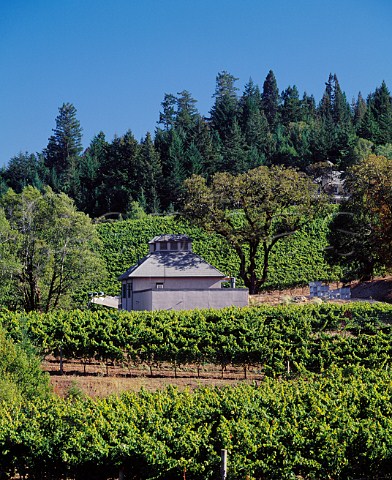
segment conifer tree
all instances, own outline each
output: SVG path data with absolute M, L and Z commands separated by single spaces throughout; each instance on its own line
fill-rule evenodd
M 367 107 L 366 102 L 363 98 L 361 92 L 359 92 L 358 95 L 356 102 L 354 102 L 353 107 L 353 123 L 357 131 L 358 131 L 361 125 L 363 120 L 366 113 Z
M 108 147 L 104 162 L 101 168 L 101 177 L 103 186 L 100 190 L 99 202 L 100 204 L 100 214 L 111 212 L 125 213 L 131 201 L 137 200 L 142 186 L 139 179 L 141 173 L 140 168 L 139 145 L 131 131 L 127 131 L 122 137 L 116 137 Z
M 4 178 L 8 186 L 18 193 L 22 191 L 24 187 L 30 185 L 39 189 L 43 189 L 43 166 L 40 158 L 33 154 L 19 152 L 19 154 L 11 158 L 4 172 Z
M 315 120 L 316 116 L 316 103 L 313 95 L 308 96 L 306 92 L 304 92 L 301 103 L 301 120 L 308 123 L 311 123 Z
M 100 189 L 102 188 L 101 170 L 103 165 L 105 165 L 109 145 L 105 138 L 105 134 L 103 132 L 99 132 L 92 140 L 89 146 L 84 154 L 81 158 L 80 165 L 80 196 L 79 201 L 77 204 L 78 208 L 92 216 L 95 216 L 104 212 L 101 211 L 99 204 Z
M 373 139 L 376 143 L 381 144 L 392 143 L 392 100 L 388 89 L 384 80 L 379 88 L 377 88 L 374 94 L 371 98 L 370 104 L 370 108 L 376 121 L 378 127 L 375 133 L 375 138 Z
M 270 70 L 265 80 L 263 85 L 262 96 L 262 106 L 264 113 L 271 128 L 274 128 L 278 120 L 279 102 L 279 91 L 277 86 L 277 82 L 274 74 L 272 70 Z
M 238 102 L 237 93 L 238 89 L 235 85 L 235 83 L 238 79 L 226 71 L 223 71 L 218 74 L 216 78 L 216 88 L 213 97 L 215 98 L 215 102 L 210 112 L 210 121 L 213 129 L 217 131 L 222 141 L 225 141 L 232 129 L 233 123 L 237 116 L 238 110 Z
M 154 146 L 150 133 L 148 132 L 140 145 L 140 152 L 141 160 L 140 160 L 142 183 L 142 190 L 138 200 L 144 196 L 145 202 L 144 207 L 147 213 L 160 213 L 160 206 L 159 193 L 162 180 L 162 168 L 159 155 Z
M 165 93 L 163 102 L 161 103 L 163 111 L 159 115 L 159 119 L 158 124 L 162 125 L 164 130 L 168 131 L 174 126 L 176 110 L 176 106 L 177 100 L 173 94 L 169 94 Z
M 266 155 L 269 150 L 269 144 L 271 140 L 268 122 L 261 107 L 261 94 L 258 87 L 254 85 L 253 81 L 250 79 L 249 83 L 245 86 L 244 92 L 239 102 L 239 117 L 241 129 L 246 143 L 248 147 L 252 152 L 252 160 L 250 160 L 250 164 L 255 167 L 264 163 Z
M 44 152 L 45 164 L 51 173 L 50 182 L 55 190 L 66 190 L 66 181 L 65 175 L 70 165 L 70 159 L 73 158 L 78 162 L 79 156 L 82 151 L 82 129 L 79 122 L 76 117 L 76 108 L 70 103 L 64 103 L 59 109 L 59 114 L 56 118 L 56 127 L 53 131 L 53 135 L 49 139 L 48 144 Z
M 200 116 L 196 107 L 197 102 L 191 95 L 189 91 L 185 90 L 178 93 L 179 96 L 177 97 L 176 102 L 177 109 L 175 119 L 175 124 L 176 128 L 182 129 L 187 137 L 192 137 L 193 131 L 198 120 Z M 192 138 L 189 138 L 189 144 L 192 140 Z
M 226 140 L 222 146 L 222 152 L 223 160 L 222 171 L 233 173 L 240 173 L 246 171 L 249 167 L 247 163 L 248 155 L 248 149 L 237 120 L 234 120 L 230 131 L 227 136 Z
M 289 123 L 296 122 L 300 121 L 301 117 L 301 102 L 299 96 L 298 88 L 294 85 L 293 87 L 289 86 L 286 90 L 283 91 L 281 95 L 281 100 L 280 117 L 282 125 L 288 125 Z

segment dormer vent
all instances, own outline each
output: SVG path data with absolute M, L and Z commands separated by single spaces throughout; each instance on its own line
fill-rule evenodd
M 192 251 L 192 239 L 186 235 L 180 234 L 167 234 L 154 237 L 149 243 L 149 249 L 150 253 L 159 252 L 177 252 L 181 251 L 190 252 Z

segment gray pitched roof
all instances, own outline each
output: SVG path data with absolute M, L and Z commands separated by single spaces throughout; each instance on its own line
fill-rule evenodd
M 179 252 L 157 252 L 151 253 L 145 257 L 137 264 L 131 267 L 118 278 L 120 281 L 128 278 L 143 277 L 209 277 L 224 278 L 225 275 L 193 252 L 181 251 Z

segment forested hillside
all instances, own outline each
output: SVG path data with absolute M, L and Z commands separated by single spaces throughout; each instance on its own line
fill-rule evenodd
M 321 101 L 316 102 L 312 94 L 299 92 L 295 85 L 279 89 L 274 73 L 270 71 L 261 87 L 250 80 L 240 93 L 236 85 L 237 78 L 227 72 L 220 72 L 216 78 L 216 86 L 210 111 L 204 115 L 197 110 L 197 101 L 187 89 L 177 93 L 165 94 L 156 128 L 151 118 L 151 131 L 138 142 L 130 130 L 110 141 L 102 131 L 94 137 L 86 151 L 82 150 L 82 131 L 75 106 L 67 102 L 60 107 L 55 126 L 46 146 L 38 153 L 20 153 L 10 160 L 0 174 L 0 193 L 10 186 L 18 193 L 25 185 L 33 185 L 41 189 L 45 184 L 74 198 L 77 208 L 95 218 L 110 212 L 128 213 L 133 211 L 136 202 L 148 213 L 157 213 L 178 209 L 183 191 L 183 181 L 195 173 L 210 178 L 214 173 L 224 171 L 236 174 L 261 165 L 281 165 L 295 167 L 314 176 L 318 176 L 325 162 L 332 162 L 334 169 L 343 170 L 365 158 L 372 153 L 392 158 L 392 106 L 390 94 L 385 81 L 365 98 L 360 94 L 352 101 L 346 98 L 336 75 L 329 75 Z

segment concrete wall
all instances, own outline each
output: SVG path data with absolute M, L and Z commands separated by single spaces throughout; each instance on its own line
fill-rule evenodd
M 217 309 L 232 306 L 248 306 L 248 289 L 238 289 L 218 288 L 216 289 L 183 289 L 179 290 L 167 289 L 154 289 L 143 291 L 133 291 L 133 306 L 134 310 L 185 310 L 210 308 Z
M 156 289 L 156 283 L 163 283 L 163 289 L 197 289 L 220 288 L 222 279 L 221 277 L 214 278 L 208 277 L 193 277 L 185 278 L 176 277 L 178 278 L 164 277 L 156 277 L 152 278 L 133 278 L 133 290 L 136 291 L 151 289 Z
M 152 295 L 153 290 L 145 290 L 143 291 L 134 292 L 133 295 L 133 310 L 137 310 L 140 311 L 145 310 L 149 311 L 153 310 Z

